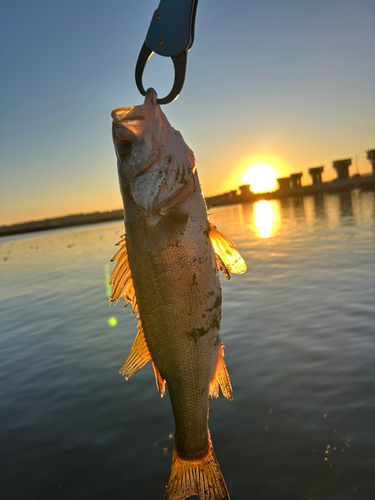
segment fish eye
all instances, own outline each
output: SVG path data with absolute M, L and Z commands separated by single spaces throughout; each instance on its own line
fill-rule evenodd
M 132 143 L 131 140 L 126 138 L 127 139 L 122 139 L 119 143 L 117 147 L 117 152 L 120 159 L 124 159 L 130 152 L 132 147 Z

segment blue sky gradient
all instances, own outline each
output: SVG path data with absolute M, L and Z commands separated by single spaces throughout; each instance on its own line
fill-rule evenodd
M 198 0 L 195 44 L 189 54 L 187 76 L 182 94 L 175 102 L 163 107 L 172 125 L 179 130 L 195 153 L 202 186 L 206 196 L 238 187 L 247 167 L 258 157 L 272 159 L 279 176 L 304 171 L 303 183 L 310 183 L 307 168 L 325 164 L 324 180 L 333 178 L 332 160 L 356 156 L 360 174 L 371 171 L 364 152 L 375 147 L 375 2 L 371 0 Z M 0 148 L 0 225 L 82 212 L 117 209 L 122 205 L 118 187 L 116 163 L 111 136 L 111 109 L 138 104 L 143 100 L 134 83 L 135 64 L 152 16 L 159 1 L 144 0 L 136 2 L 114 0 L 16 1 L 2 1 L 1 11 Z M 162 95 L 168 93 L 173 79 L 172 61 L 154 55 L 149 62 L 145 76 L 145 87 L 152 86 Z

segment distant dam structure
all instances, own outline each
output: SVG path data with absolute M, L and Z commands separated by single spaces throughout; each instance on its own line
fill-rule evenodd
M 305 185 L 302 184 L 303 172 L 292 173 L 287 177 L 283 177 L 277 178 L 279 188 L 273 192 L 253 193 L 251 190 L 251 185 L 247 184 L 239 186 L 238 190 L 233 190 L 217 195 L 206 198 L 207 206 L 216 206 L 251 202 L 263 199 L 277 199 L 289 197 L 298 197 L 322 194 L 325 192 L 340 192 L 349 191 L 353 189 L 368 190 L 375 190 L 375 148 L 366 152 L 367 158 L 371 165 L 371 172 L 361 175 L 357 173 L 350 177 L 349 169 L 352 164 L 352 158 L 341 159 L 333 161 L 332 165 L 338 177 L 328 182 L 322 182 L 322 174 L 324 170 L 324 166 L 311 167 L 307 170 L 311 178 L 311 184 Z
M 314 185 L 321 184 L 322 182 L 322 173 L 324 169 L 324 166 L 318 166 L 320 167 L 315 167 L 309 168 L 309 170 L 308 171 L 312 179 L 312 184 Z

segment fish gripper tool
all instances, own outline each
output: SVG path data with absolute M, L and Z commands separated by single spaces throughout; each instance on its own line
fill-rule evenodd
M 143 96 L 146 94 L 143 84 L 142 78 L 147 62 L 154 52 L 162 56 L 171 57 L 174 65 L 175 76 L 173 85 L 169 94 L 165 97 L 157 100 L 157 104 L 166 104 L 175 100 L 181 92 L 185 80 L 187 61 L 187 54 L 192 45 L 194 40 L 195 20 L 198 0 L 161 0 L 159 5 L 153 15 L 146 37 L 145 41 L 142 47 L 136 64 L 135 77 L 137 88 Z

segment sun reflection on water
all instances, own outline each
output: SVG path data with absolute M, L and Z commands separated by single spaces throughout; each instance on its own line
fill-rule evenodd
M 258 233 L 261 238 L 268 238 L 274 234 L 279 225 L 280 218 L 279 207 L 277 203 L 273 201 L 271 202 L 264 200 L 260 200 L 254 204 L 254 216 L 256 227 Z

